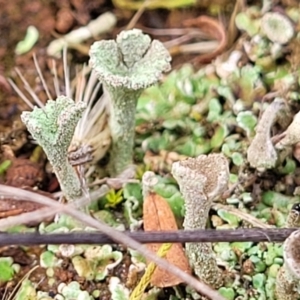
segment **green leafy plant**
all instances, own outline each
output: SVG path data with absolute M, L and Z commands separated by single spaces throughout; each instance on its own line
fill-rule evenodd
M 122 197 L 123 191 L 121 188 L 120 190 L 116 192 L 115 190 L 111 189 L 108 193 L 105 198 L 107 202 L 105 205 L 106 208 L 114 208 L 123 201 L 123 195 Z
M 1 270 L 0 275 L 0 282 L 6 282 L 12 279 L 15 272 L 13 265 L 13 259 L 10 257 L 1 257 L 0 260 L 0 266 Z

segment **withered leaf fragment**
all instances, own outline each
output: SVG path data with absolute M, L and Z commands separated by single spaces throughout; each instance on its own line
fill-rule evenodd
M 165 199 L 156 193 L 150 192 L 144 199 L 143 211 L 144 231 L 151 231 L 178 230 L 178 229 L 174 215 L 169 205 Z M 178 267 L 187 273 L 191 274 L 189 263 L 182 246 L 180 243 L 174 243 L 166 254 L 165 259 L 170 263 Z M 174 286 L 182 283 L 182 280 L 178 278 L 172 274 L 160 268 L 157 268 L 152 276 L 151 281 L 152 285 L 160 288 Z M 162 244 L 148 244 L 147 247 L 151 250 L 156 253 Z

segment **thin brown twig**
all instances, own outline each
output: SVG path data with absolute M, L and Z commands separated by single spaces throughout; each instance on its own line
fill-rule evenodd
M 205 243 L 228 242 L 282 242 L 293 232 L 299 228 L 271 228 L 266 229 L 252 228 L 247 228 L 245 229 L 230 229 L 214 230 L 210 229 L 192 230 L 160 231 L 149 231 L 123 232 L 127 236 L 134 239 L 139 242 L 144 244 L 153 243 L 178 243 L 201 242 Z M 17 245 L 47 245 L 51 244 L 55 245 L 64 244 L 115 244 L 115 241 L 106 235 L 100 232 L 79 232 L 63 233 L 59 234 L 55 233 L 48 234 L 30 233 L 0 233 L 0 246 Z

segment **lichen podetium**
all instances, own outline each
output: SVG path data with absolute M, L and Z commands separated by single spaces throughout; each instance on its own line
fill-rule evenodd
M 156 40 L 151 41 L 150 37 L 137 29 L 127 31 L 123 31 L 117 36 L 116 41 L 111 40 L 95 42 L 90 49 L 90 64 L 97 74 L 98 78 L 103 84 L 105 92 L 109 94 L 111 102 L 110 117 L 109 123 L 112 137 L 112 144 L 110 154 L 110 160 L 108 169 L 111 176 L 117 176 L 128 167 L 132 162 L 135 126 L 135 114 L 137 101 L 143 90 L 148 87 L 156 83 L 161 79 L 163 72 L 169 71 L 171 67 L 170 65 L 171 57 L 162 43 Z
M 290 300 L 299 299 L 300 283 L 299 285 L 300 277 L 300 230 L 297 230 L 292 233 L 285 241 L 283 245 L 283 251 L 284 263 L 278 272 L 276 280 L 275 291 L 276 289 L 276 299 L 281 300 Z
M 74 169 L 68 160 L 68 149 L 72 140 L 75 128 L 86 106 L 85 102 L 79 102 L 75 103 L 72 99 L 64 96 L 59 96 L 56 101 L 48 100 L 44 108 L 34 107 L 33 112 L 24 111 L 21 116 L 23 122 L 32 136 L 44 150 L 60 183 L 63 192 L 68 201 L 73 201 L 81 196 L 82 190 L 80 181 Z
M 277 120 L 285 107 L 285 103 L 284 99 L 280 98 L 276 98 L 267 108 L 264 112 L 256 128 L 256 134 L 250 145 L 247 150 L 247 159 L 250 165 L 255 168 L 261 170 L 273 168 L 276 164 L 277 158 L 278 156 L 271 139 L 271 128 L 276 120 Z
M 223 192 L 227 187 L 229 176 L 229 168 L 227 159 L 221 154 L 212 154 L 210 155 L 201 155 L 196 158 L 190 158 L 186 160 L 173 163 L 172 168 L 172 173 L 178 184 L 185 200 L 185 211 L 184 228 L 188 230 L 203 229 L 206 227 L 208 216 L 213 200 Z M 186 252 L 189 258 L 190 263 L 193 268 L 195 273 L 201 280 L 215 288 L 219 288 L 222 284 L 223 279 L 220 271 L 217 265 L 216 259 L 210 243 L 186 243 Z

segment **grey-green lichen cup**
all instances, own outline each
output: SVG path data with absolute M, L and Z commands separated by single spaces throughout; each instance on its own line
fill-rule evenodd
M 186 160 L 173 163 L 172 168 L 172 174 L 179 184 L 180 190 L 183 195 L 185 202 L 185 217 L 183 227 L 188 230 L 204 229 L 207 223 L 209 211 L 214 200 L 227 189 L 229 178 L 229 167 L 228 162 L 224 155 L 220 154 L 211 154 L 209 155 L 201 155 L 195 158 L 190 158 Z M 223 279 L 221 272 L 218 267 L 215 256 L 210 243 L 186 243 L 186 252 L 192 267 L 195 273 L 201 280 L 215 288 L 219 288 L 222 284 Z
M 300 230 L 297 230 L 290 235 L 285 241 L 283 246 L 283 250 L 284 264 L 278 272 L 276 280 L 276 300 L 295 300 L 300 298 Z
M 135 114 L 137 101 L 143 90 L 158 82 L 162 77 L 163 73 L 169 71 L 171 67 L 170 62 L 172 58 L 162 43 L 157 40 L 151 41 L 151 38 L 140 30 L 136 29 L 126 31 L 122 31 L 115 40 L 106 40 L 95 42 L 90 49 L 90 65 L 95 71 L 100 81 L 103 85 L 105 92 L 109 94 L 110 100 L 110 118 L 109 122 L 112 139 L 112 145 L 110 151 L 110 160 L 108 170 L 111 176 L 116 176 L 126 169 L 126 167 L 132 163 L 134 142 L 135 122 Z

